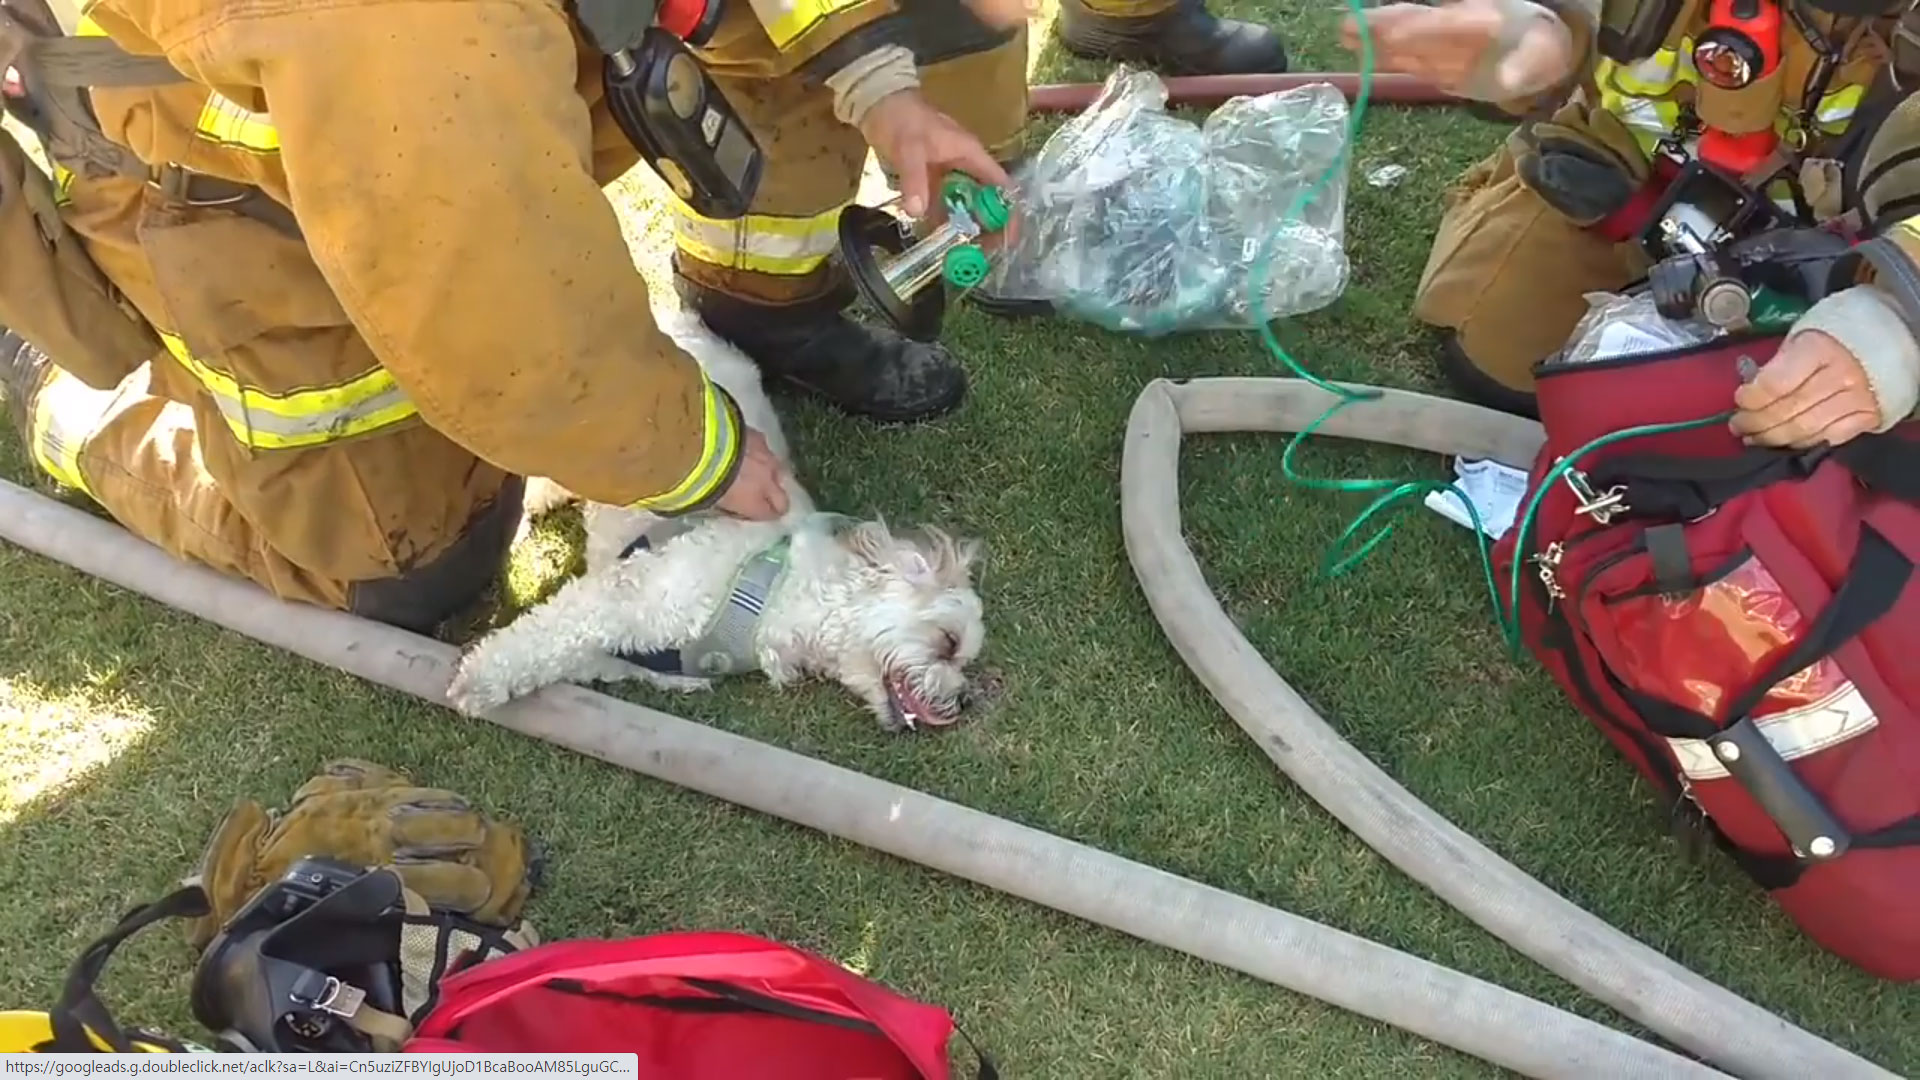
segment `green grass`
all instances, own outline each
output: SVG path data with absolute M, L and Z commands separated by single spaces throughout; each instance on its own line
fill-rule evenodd
M 522 821 L 554 854 L 550 882 L 531 910 L 546 937 L 633 935 L 684 927 L 732 928 L 775 936 L 842 958 L 903 991 L 948 1005 L 1015 1077 L 1478 1077 L 1494 1070 L 1423 1040 L 1196 960 L 399 697 L 220 631 L 6 546 L 0 550 L 0 1007 L 45 1007 L 72 955 L 131 905 L 167 889 L 234 798 L 280 799 L 328 755 L 351 752 L 405 768 Z M 1082 841 L 1366 936 L 1611 1023 L 1619 1019 L 1489 937 L 1372 854 L 1285 780 L 1196 684 L 1154 624 L 1126 564 L 1117 518 L 1119 447 L 1127 409 L 1153 377 L 1280 373 L 1251 334 L 1138 341 L 1067 323 L 1001 323 L 963 310 L 949 336 L 973 367 L 975 396 L 954 419 L 913 430 L 878 430 L 801 406 L 790 423 L 807 479 L 833 509 L 944 522 L 986 539 L 991 641 L 982 662 L 1002 691 L 971 723 L 932 737 L 889 738 L 830 686 L 777 695 L 749 680 L 702 698 L 636 699 Z M 1664 835 L 1653 796 L 1535 669 L 1505 658 L 1465 532 L 1418 512 L 1361 572 L 1328 584 L 1315 576 L 1321 555 L 1363 501 L 1289 487 L 1279 472 L 1277 439 L 1195 439 L 1182 464 L 1188 535 L 1218 594 L 1255 644 L 1354 743 L 1436 809 L 1572 900 L 1719 983 L 1900 1071 L 1920 1070 L 1919 992 L 1875 983 L 1813 947 L 1723 860 L 1690 863 Z M 1348 221 L 1355 279 L 1342 301 L 1280 331 L 1311 369 L 1326 376 L 1435 390 L 1424 339 L 1405 314 L 1447 182 L 1503 134 L 1464 115 L 1377 110 L 1358 145 Z M 190 957 L 177 935 L 160 933 L 129 946 L 107 977 L 106 994 L 124 1020 L 198 1036 L 184 1001 Z M 1317 474 L 1442 476 L 1441 459 L 1322 441 L 1303 456 Z M 571 527 L 562 520 L 520 555 L 507 591 L 524 603 L 573 565 Z M 1299 68 L 1351 66 L 1332 46 L 1333 11 L 1289 15 Z M 1061 61 L 1046 43 L 1042 79 L 1099 79 L 1100 67 Z M 1383 161 L 1412 170 L 1398 187 L 1376 191 L 1357 177 Z M 0 443 L 0 474 L 26 476 L 24 457 Z

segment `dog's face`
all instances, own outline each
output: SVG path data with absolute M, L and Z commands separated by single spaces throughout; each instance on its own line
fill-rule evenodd
M 978 542 L 959 542 L 933 528 L 895 534 L 882 522 L 864 522 L 837 537 L 853 564 L 827 646 L 836 654 L 830 661 L 840 682 L 865 702 L 888 731 L 956 723 L 969 700 L 967 669 L 984 645 L 985 631 L 981 601 L 972 584 L 972 570 L 981 552 Z

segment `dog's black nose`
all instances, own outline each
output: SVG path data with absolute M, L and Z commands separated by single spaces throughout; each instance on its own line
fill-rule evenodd
M 964 689 L 956 696 L 956 706 L 958 710 L 963 711 L 971 709 L 976 701 L 976 695 L 972 689 Z

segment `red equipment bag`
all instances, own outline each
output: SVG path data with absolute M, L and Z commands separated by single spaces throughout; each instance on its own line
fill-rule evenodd
M 1531 471 L 1529 501 L 1540 494 L 1532 522 L 1520 521 L 1495 547 L 1496 578 L 1510 609 L 1517 558 L 1519 630 L 1528 647 L 1584 713 L 1669 800 L 1680 817 L 1707 824 L 1714 838 L 1813 940 L 1856 966 L 1890 980 L 1920 979 L 1920 589 L 1909 588 L 1920 535 L 1920 423 L 1810 451 L 1749 449 L 1722 422 L 1619 438 L 1617 433 L 1647 425 L 1678 425 L 1729 412 L 1743 373 L 1770 359 L 1782 338 L 1748 335 L 1684 350 L 1536 369 L 1545 444 Z
M 448 976 L 440 985 L 438 1001 L 402 1052 L 429 1053 L 637 1053 L 640 1077 L 686 1080 L 949 1080 L 948 1043 L 957 1029 L 948 1010 L 911 1000 L 813 953 L 754 936 L 724 932 L 676 932 L 626 939 L 557 942 L 494 959 Z M 996 1080 L 993 1065 L 979 1051 L 978 1080 Z

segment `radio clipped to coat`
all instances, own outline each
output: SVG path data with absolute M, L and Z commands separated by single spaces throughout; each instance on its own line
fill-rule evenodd
M 652 168 L 681 201 L 701 216 L 725 220 L 746 215 L 764 171 L 764 153 L 752 133 L 691 50 L 709 41 L 721 19 L 723 0 L 577 0 L 576 19 L 586 39 L 605 56 L 602 77 L 607 104 L 618 126 Z

